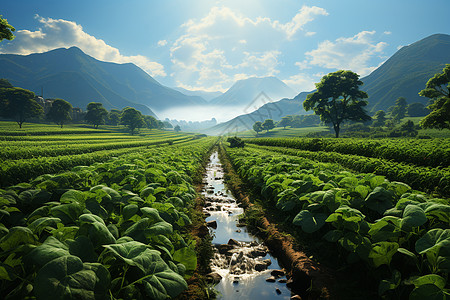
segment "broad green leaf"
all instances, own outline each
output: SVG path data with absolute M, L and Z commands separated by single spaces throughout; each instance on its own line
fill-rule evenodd
M 35 293 L 38 299 L 105 299 L 110 285 L 110 276 L 108 271 L 101 264 L 84 264 L 78 257 L 69 255 L 54 259 L 48 263 L 38 271 L 35 282 Z
M 413 283 L 416 286 L 414 287 L 419 287 L 423 285 L 430 284 L 432 284 L 442 289 L 445 287 L 446 282 L 445 278 L 442 277 L 436 274 L 429 274 L 420 277 L 414 280 Z
M 34 249 L 27 255 L 26 260 L 32 262 L 37 265 L 41 267 L 54 259 L 64 256 L 69 255 L 69 247 L 65 244 L 61 242 L 53 236 L 49 236 L 44 242 L 44 243 Z
M 286 212 L 291 211 L 299 205 L 300 205 L 300 201 L 299 201 L 298 197 L 293 189 L 287 189 L 276 196 L 279 198 L 276 205 L 277 209 L 282 210 L 280 211 Z
M 393 203 L 394 197 L 393 192 L 387 190 L 382 187 L 376 187 L 367 197 L 365 200 L 365 203 L 368 208 L 377 212 L 381 215 L 387 210 L 393 207 Z
M 93 215 L 94 214 L 106 219 L 108 217 L 108 213 L 106 209 L 94 198 L 89 198 L 85 201 L 86 209 L 90 211 Z
M 173 260 L 177 262 L 181 263 L 185 266 L 186 270 L 193 272 L 196 268 L 197 264 L 197 257 L 196 252 L 192 249 L 188 247 L 183 247 L 173 253 Z
M 385 264 L 389 266 L 393 256 L 396 253 L 399 246 L 397 243 L 393 242 L 379 242 L 372 245 L 372 249 L 369 254 L 369 258 L 371 258 L 376 268 L 383 264 Z
M 156 208 L 144 207 L 140 209 L 144 217 L 149 219 L 151 223 L 154 223 L 159 222 L 164 220 L 160 217 L 159 212 Z
M 389 222 L 383 218 L 370 226 L 369 234 L 371 237 L 373 242 L 379 242 L 383 241 L 396 240 L 400 237 L 401 233 L 401 229 L 390 222 Z
M 48 206 L 41 206 L 43 207 L 38 208 L 31 213 L 28 217 L 28 222 L 29 224 L 35 220 L 42 217 L 47 217 L 49 213 L 50 209 L 50 207 Z
M 336 242 L 341 238 L 343 237 L 343 232 L 339 230 L 331 230 L 326 234 L 322 237 L 326 240 L 330 242 Z
M 78 203 L 82 205 L 85 201 L 85 196 L 83 193 L 83 192 L 75 190 L 69 190 L 62 195 L 60 199 L 60 202 L 64 204 L 73 203 Z
M 40 235 L 43 230 L 47 227 L 55 227 L 56 229 L 57 224 L 61 222 L 62 221 L 58 218 L 44 217 L 42 217 L 33 221 L 30 225 L 26 226 L 35 233 L 39 235 Z
M 408 256 L 412 258 L 417 259 L 416 255 L 412 252 L 404 248 L 398 248 L 397 250 L 398 252 Z
M 136 214 L 139 210 L 139 209 L 138 205 L 134 204 L 130 204 L 126 206 L 125 206 L 122 211 L 122 215 L 125 221 L 129 219 Z
M 74 240 L 67 240 L 66 242 L 68 245 L 70 254 L 78 257 L 84 262 L 97 262 L 98 257 L 96 253 L 95 254 L 94 246 L 89 238 L 85 236 L 79 236 Z
M 403 217 L 401 221 L 401 228 L 404 230 L 410 230 L 411 228 L 420 226 L 426 223 L 428 219 L 427 218 L 423 209 L 416 205 L 408 204 L 405 208 L 403 213 Z
M 153 224 L 145 229 L 145 234 L 148 235 L 152 236 L 157 235 L 161 235 L 159 234 L 166 235 L 170 234 L 173 232 L 173 228 L 171 224 L 167 222 L 163 221 Z
M 181 208 L 185 206 L 183 200 L 182 200 L 178 197 L 171 197 L 169 198 L 165 201 L 172 204 L 176 207 L 181 207 Z
M 325 220 L 326 220 L 328 216 L 326 214 L 322 213 L 311 213 L 310 211 L 306 210 L 302 210 L 301 212 L 297 214 L 292 223 L 297 226 L 301 226 L 303 231 L 307 232 L 308 233 L 312 233 L 318 230 L 325 224 Z
M 79 217 L 80 225 L 80 230 L 78 231 L 78 235 L 84 235 L 88 237 L 92 242 L 95 248 L 97 248 L 103 245 L 115 243 L 116 241 L 114 237 L 105 225 L 104 221 L 100 217 L 93 214 L 84 214 Z
M 14 249 L 20 245 L 25 244 L 36 244 L 36 237 L 30 229 L 25 227 L 18 226 L 10 228 L 8 233 L 4 237 L 0 239 L 0 248 L 4 251 L 9 251 Z
M 146 294 L 151 298 L 149 299 L 164 300 L 169 297 L 174 298 L 178 295 L 183 291 L 187 289 L 187 284 L 183 278 L 183 277 L 176 273 L 172 270 L 164 263 L 156 263 L 153 268 L 150 276 L 146 276 L 143 282 Z
M 57 229 L 51 231 L 51 234 L 56 238 L 61 241 L 64 241 L 68 239 L 74 239 L 79 229 L 79 227 L 77 226 L 64 226 L 64 225 L 60 223 L 58 224 L 57 225 Z
M 355 187 L 355 191 L 364 199 L 365 199 L 367 195 L 368 195 L 370 190 L 369 187 L 363 185 L 359 185 Z
M 371 188 L 374 189 L 379 186 L 383 184 L 385 181 L 385 177 L 383 176 L 374 176 L 370 178 L 369 181 Z
M 109 187 L 102 185 L 98 185 L 93 187 L 89 190 L 92 192 L 94 192 L 98 190 L 101 190 L 108 194 L 112 199 L 113 201 L 117 201 L 121 199 L 121 197 L 119 193 L 113 189 Z
M 430 251 L 437 253 L 440 247 L 446 243 L 450 243 L 450 229 L 444 229 L 436 228 L 438 229 L 433 229 L 429 231 L 418 240 L 415 245 L 415 249 L 417 253 L 422 254 L 426 253 Z
M 136 222 L 125 231 L 124 234 L 132 238 L 137 241 L 144 243 L 147 243 L 146 229 L 150 226 L 151 223 L 149 218 L 144 218 Z
M 428 218 L 435 218 L 441 221 L 446 223 L 450 223 L 450 205 L 438 204 L 433 204 L 425 209 L 425 213 Z
M 15 269 L 10 266 L 6 264 L 0 262 L 0 280 L 6 280 L 11 281 L 17 278 L 16 274 Z
M 159 251 L 149 249 L 147 245 L 136 241 L 124 242 L 126 243 L 107 245 L 103 246 L 112 252 L 114 256 L 124 261 L 128 265 L 137 267 L 143 271 L 146 274 L 151 271 L 152 264 L 156 262 L 162 261 Z
M 401 282 L 401 273 L 397 270 L 393 269 L 392 275 L 390 279 L 386 279 L 381 281 L 378 288 L 378 295 L 381 296 L 387 292 L 387 291 L 396 289 L 400 284 Z
M 411 190 L 411 187 L 405 183 L 392 181 L 388 185 L 388 189 L 394 191 L 394 193 L 398 196 L 400 196 L 407 192 Z
M 78 202 L 74 202 L 69 204 L 64 204 L 54 207 L 50 209 L 50 215 L 51 215 L 60 219 L 63 224 L 67 224 L 74 223 L 78 220 L 78 217 L 82 214 L 83 210 L 83 208 Z
M 421 286 L 414 289 L 409 296 L 409 300 L 425 300 L 423 299 L 430 300 L 449 300 L 450 298 L 450 292 L 447 291 L 447 292 L 437 286 L 433 284 L 424 284 L 426 285 L 421 285 Z

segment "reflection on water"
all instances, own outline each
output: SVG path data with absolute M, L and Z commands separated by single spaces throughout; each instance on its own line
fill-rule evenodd
M 216 152 L 211 155 L 204 180 L 205 188 L 203 194 L 206 199 L 204 213 L 208 215 L 206 222 L 216 221 L 217 228 L 210 228 L 216 250 L 215 256 L 211 263 L 211 267 L 214 272 L 220 275 L 223 279 L 215 286 L 220 294 L 219 299 L 256 299 L 260 300 L 273 299 L 290 299 L 291 294 L 284 283 L 278 282 L 287 280 L 285 276 L 272 276 L 271 271 L 281 269 L 276 259 L 270 255 L 267 248 L 255 237 L 249 234 L 246 227 L 238 226 L 238 216 L 243 213 L 243 209 L 238 206 L 233 196 L 226 188 L 223 181 L 223 170 L 218 157 L 218 153 Z M 271 276 L 273 282 L 265 281 Z

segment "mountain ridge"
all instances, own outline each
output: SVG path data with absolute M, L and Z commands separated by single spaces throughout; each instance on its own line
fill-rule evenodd
M 95 101 L 103 103 L 107 109 L 117 108 L 121 109 L 127 106 L 135 107 L 145 114 L 154 115 L 153 110 L 161 110 L 172 107 L 206 104 L 205 100 L 199 97 L 185 95 L 162 85 L 144 71 L 132 63 L 120 64 L 100 61 L 86 54 L 76 47 L 60 48 L 43 53 L 35 53 L 28 55 L 0 54 L 0 77 L 8 79 L 13 85 L 25 88 L 39 94 L 44 90 L 44 97 L 51 98 L 62 98 L 70 102 L 75 107 L 85 108 L 89 102 Z
M 267 77 L 252 77 L 245 79 L 236 81 L 224 94 L 211 100 L 209 103 L 214 105 L 231 106 L 247 106 L 252 103 L 261 92 L 264 92 L 270 99 L 280 99 L 288 97 L 293 97 L 296 93 L 292 89 L 279 79 L 273 76 L 269 76 Z

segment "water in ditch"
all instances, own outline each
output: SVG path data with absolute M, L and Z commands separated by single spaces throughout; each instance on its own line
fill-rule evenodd
M 211 268 L 215 276 L 220 275 L 221 279 L 215 288 L 219 293 L 218 299 L 256 299 L 260 300 L 277 299 L 290 299 L 291 294 L 285 283 L 287 278 L 283 273 L 276 271 L 281 269 L 277 261 L 269 252 L 266 246 L 256 237 L 251 235 L 246 228 L 239 225 L 238 216 L 243 213 L 243 209 L 239 207 L 237 201 L 226 188 L 223 178 L 223 171 L 217 152 L 211 155 L 204 179 L 205 188 L 203 193 L 206 199 L 204 213 L 208 216 L 206 220 L 210 227 L 215 251 L 214 258 L 211 263 Z

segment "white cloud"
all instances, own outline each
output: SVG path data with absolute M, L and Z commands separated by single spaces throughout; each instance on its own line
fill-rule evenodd
M 157 45 L 161 47 L 163 47 L 167 45 L 168 44 L 167 40 L 162 40 L 158 41 Z
M 371 40 L 376 31 L 363 31 L 352 37 L 342 37 L 337 39 L 333 42 L 327 40 L 320 43 L 317 49 L 305 53 L 309 65 L 317 66 L 332 69 L 349 69 L 363 76 L 367 75 L 377 67 L 378 63 L 373 67 L 372 59 L 382 56 L 384 48 L 388 45 L 384 42 L 375 42 Z
M 390 35 L 393 33 L 390 31 L 384 31 L 384 34 L 386 35 Z
M 283 82 L 294 89 L 295 91 L 299 92 L 308 91 L 312 91 L 315 87 L 314 82 L 316 82 L 314 78 L 313 78 L 309 75 L 304 73 L 300 73 L 295 75 L 291 76 L 287 79 L 282 80 Z
M 328 15 L 325 9 L 315 6 L 309 7 L 304 5 L 294 17 L 293 17 L 291 21 L 284 24 L 281 24 L 277 21 L 274 22 L 274 26 L 283 29 L 287 35 L 290 40 L 299 30 L 303 30 L 304 25 L 314 20 L 316 16 L 323 15 Z M 308 31 L 307 36 L 315 33 L 309 32 Z
M 134 63 L 146 71 L 153 76 L 166 76 L 163 65 L 150 60 L 146 57 L 141 55 L 127 56 L 121 54 L 119 50 L 107 44 L 102 40 L 90 35 L 83 30 L 82 26 L 74 22 L 61 19 L 44 18 L 36 15 L 36 18 L 42 27 L 35 31 L 23 30 L 19 30 L 15 32 L 16 37 L 13 41 L 1 44 L 0 53 L 8 53 L 26 55 L 32 53 L 42 53 L 57 48 L 77 46 L 85 53 L 99 60 L 118 63 Z
M 255 76 L 270 76 L 279 73 L 277 68 L 280 64 L 279 57 L 281 53 L 278 49 L 279 45 L 295 38 L 302 32 L 304 36 L 310 36 L 314 34 L 305 30 L 305 25 L 314 20 L 317 16 L 329 14 L 322 8 L 303 6 L 290 21 L 285 23 L 266 17 L 249 18 L 227 7 L 214 7 L 202 19 L 190 19 L 181 26 L 182 33 L 171 46 L 170 50 L 171 60 L 173 64 L 173 75 L 176 81 L 184 82 L 198 89 L 208 89 L 213 84 L 220 90 L 234 82 L 236 76 L 242 79 L 243 74 L 250 74 L 246 77 Z

